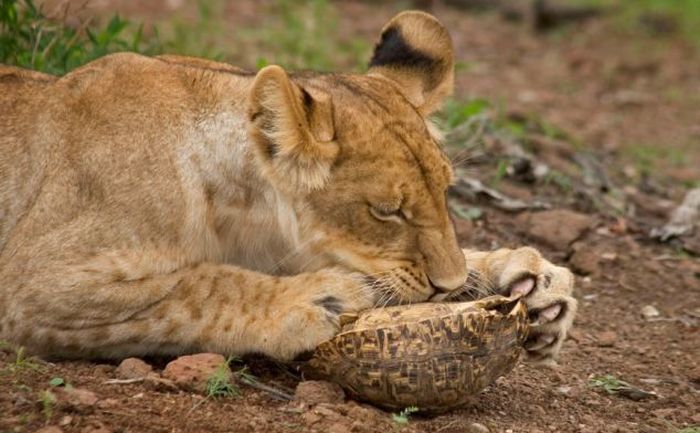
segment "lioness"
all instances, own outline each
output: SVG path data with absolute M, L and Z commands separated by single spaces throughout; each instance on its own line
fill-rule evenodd
M 526 347 L 531 358 L 546 360 L 557 354 L 575 313 L 571 273 L 546 261 L 532 248 L 478 252 L 459 249 L 445 201 L 453 173 L 428 118 L 453 90 L 453 47 L 446 29 L 431 15 L 412 11 L 399 14 L 385 26 L 366 74 L 291 74 L 274 65 L 252 74 L 218 62 L 175 56 L 146 57 L 127 53 L 105 56 L 60 78 L 10 67 L 0 69 L 0 336 L 47 357 L 117 357 L 207 351 L 236 354 L 256 352 L 286 361 L 336 334 L 340 314 L 379 305 L 441 299 L 466 285 L 527 295 L 534 330 Z

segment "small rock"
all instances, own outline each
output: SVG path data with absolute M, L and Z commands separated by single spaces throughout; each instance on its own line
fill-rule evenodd
M 594 249 L 583 246 L 575 250 L 569 261 L 573 270 L 582 275 L 597 275 L 600 270 L 599 264 L 600 260 L 600 253 Z
M 671 418 L 674 413 L 675 413 L 676 409 L 672 408 L 661 408 L 652 411 L 653 415 L 660 418 Z
M 601 256 L 602 259 L 608 261 L 614 261 L 616 260 L 618 256 L 616 253 L 612 252 L 605 252 L 607 253 L 602 253 Z
M 567 210 L 561 209 L 553 210 L 522 214 L 516 219 L 517 223 L 521 225 L 526 234 L 532 238 L 559 250 L 566 250 L 570 244 L 582 236 L 584 232 L 594 225 L 594 221 L 593 217 Z
M 309 405 L 316 405 L 322 403 L 328 403 L 332 404 L 343 403 L 345 398 L 345 394 L 340 386 L 334 383 L 323 381 L 303 381 L 298 384 L 295 391 L 294 400 L 302 402 Z
M 350 428 L 353 433 L 375 433 L 377 430 L 377 424 L 373 424 L 358 420 L 354 420 Z
M 62 409 L 75 411 L 81 413 L 87 413 L 92 411 L 99 399 L 95 393 L 91 391 L 79 388 L 69 387 L 54 388 L 52 391 L 56 398 L 56 406 Z
M 319 415 L 313 412 L 304 412 L 301 416 L 305 424 L 310 426 L 320 421 L 321 421 L 322 417 Z
M 643 307 L 641 311 L 641 312 L 642 317 L 647 320 L 661 316 L 659 312 L 654 306 L 650 305 L 646 305 L 648 306 Z
M 321 415 L 325 418 L 330 421 L 341 421 L 344 417 L 339 413 L 327 405 L 325 404 L 320 404 L 314 408 L 314 413 Z
M 326 432 L 331 433 L 351 433 L 349 426 L 339 422 L 337 422 L 333 424 L 326 430 Z
M 121 362 L 115 371 L 116 377 L 120 379 L 135 379 L 145 377 L 152 372 L 152 368 L 150 365 L 138 358 L 127 358 Z
M 556 388 L 556 390 L 557 392 L 562 395 L 569 396 L 571 393 L 572 387 L 570 386 L 560 386 Z
M 210 353 L 201 353 L 199 354 L 182 356 L 167 364 L 163 372 L 163 378 L 171 381 L 180 388 L 191 391 L 200 392 L 205 392 L 208 380 L 224 366 L 229 381 L 232 376 L 230 371 L 226 365 L 226 360 L 222 355 Z
M 364 407 L 353 402 L 352 401 L 347 412 L 347 416 L 354 419 L 360 420 L 366 423 L 370 423 L 376 425 L 382 422 L 386 416 L 385 413 L 373 408 Z
M 596 339 L 596 344 L 600 347 L 613 347 L 615 344 L 618 338 L 617 334 L 613 331 L 604 331 L 597 334 Z
M 35 433 L 63 433 L 63 430 L 57 426 L 47 426 L 35 431 Z
M 470 433 L 489 433 L 490 431 L 486 426 L 480 423 L 478 423 L 474 422 L 469 425 L 467 431 Z
M 111 398 L 106 398 L 108 399 L 101 400 L 97 402 L 96 406 L 100 409 L 104 410 L 107 409 L 111 409 L 116 407 L 119 405 L 119 401 L 117 399 Z
M 102 423 L 102 422 L 96 421 L 90 423 L 81 430 L 81 433 L 112 433 L 112 431 L 108 428 Z

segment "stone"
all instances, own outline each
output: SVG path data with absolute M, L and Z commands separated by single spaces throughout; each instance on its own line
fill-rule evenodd
M 597 275 L 600 271 L 600 266 L 599 266 L 601 257 L 599 253 L 596 249 L 585 246 L 577 247 L 569 260 L 572 269 L 577 273 L 583 275 Z
M 97 395 L 93 392 L 85 389 L 72 387 L 62 387 L 51 390 L 56 399 L 56 406 L 62 409 L 83 413 L 87 413 L 92 412 L 99 399 Z
M 105 410 L 111 409 L 116 407 L 119 406 L 119 400 L 112 398 L 107 398 L 97 402 L 96 406 L 100 409 Z
M 103 422 L 98 421 L 94 421 L 85 426 L 81 431 L 81 433 L 111 433 L 113 432 L 102 423 Z
M 599 332 L 596 336 L 595 343 L 600 347 L 613 347 L 615 344 L 618 338 L 617 334 L 613 331 L 608 331 Z
M 334 422 L 332 421 L 339 422 L 345 418 L 333 408 L 326 404 L 320 404 L 314 408 L 314 413 L 321 415 L 329 421 Z
M 489 433 L 490 431 L 486 426 L 480 423 L 478 423 L 474 422 L 469 425 L 467 431 L 469 433 Z
M 224 369 L 226 377 L 230 380 L 232 375 L 224 357 L 220 354 L 206 353 L 182 356 L 167 364 L 162 374 L 163 378 L 171 381 L 178 387 L 185 390 L 197 392 L 206 392 L 207 384 L 211 377 L 218 373 L 220 369 Z
M 310 426 L 311 425 L 318 423 L 322 418 L 321 416 L 313 412 L 304 412 L 301 416 L 301 417 L 305 424 Z
M 344 392 L 340 386 L 334 383 L 323 381 L 311 381 L 303 381 L 298 384 L 295 391 L 294 400 L 310 405 L 315 405 L 323 403 L 334 404 L 343 403 L 345 399 L 345 395 Z
M 562 209 L 544 211 L 528 213 L 524 213 L 517 217 L 516 221 L 521 227 L 524 232 L 531 238 L 555 249 L 562 250 L 568 249 L 569 245 L 578 239 L 590 228 L 594 225 L 594 218 L 588 215 Z
M 364 421 L 362 422 L 377 424 L 382 422 L 386 416 L 384 412 L 379 411 L 378 409 L 372 408 L 364 407 L 352 401 L 347 411 L 347 416 L 354 419 Z
M 348 425 L 338 422 L 337 422 L 328 427 L 325 431 L 329 433 L 351 433 L 350 427 Z
M 654 306 L 650 305 L 645 305 L 641 310 L 641 314 L 644 319 L 649 320 L 660 316 L 659 312 Z
M 153 370 L 151 366 L 139 358 L 128 358 L 123 360 L 115 370 L 115 374 L 118 379 L 134 379 L 146 377 Z
M 34 432 L 37 433 L 63 433 L 63 430 L 57 426 L 45 426 Z
M 570 396 L 572 389 L 572 387 L 570 386 L 563 385 L 555 388 L 556 392 L 560 394 L 560 395 L 569 396 Z

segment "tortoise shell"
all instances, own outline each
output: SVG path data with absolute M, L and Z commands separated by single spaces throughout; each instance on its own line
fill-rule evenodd
M 336 337 L 319 345 L 304 370 L 308 376 L 338 383 L 353 397 L 388 409 L 400 409 L 414 405 L 423 411 L 442 411 L 462 405 L 498 378 L 512 370 L 519 357 L 528 330 L 527 313 L 524 304 L 516 299 L 492 296 L 471 302 L 447 303 L 426 303 L 369 310 L 360 314 L 355 322 L 346 326 Z

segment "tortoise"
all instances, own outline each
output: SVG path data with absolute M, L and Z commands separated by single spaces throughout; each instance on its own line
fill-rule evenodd
M 401 409 L 414 406 L 422 411 L 439 412 L 461 406 L 499 377 L 512 370 L 519 357 L 528 332 L 527 312 L 524 303 L 516 299 L 496 295 L 470 302 L 423 303 L 362 311 L 352 323 L 346 324 L 337 336 L 319 345 L 304 368 L 306 377 L 337 382 L 351 397 L 388 409 Z

